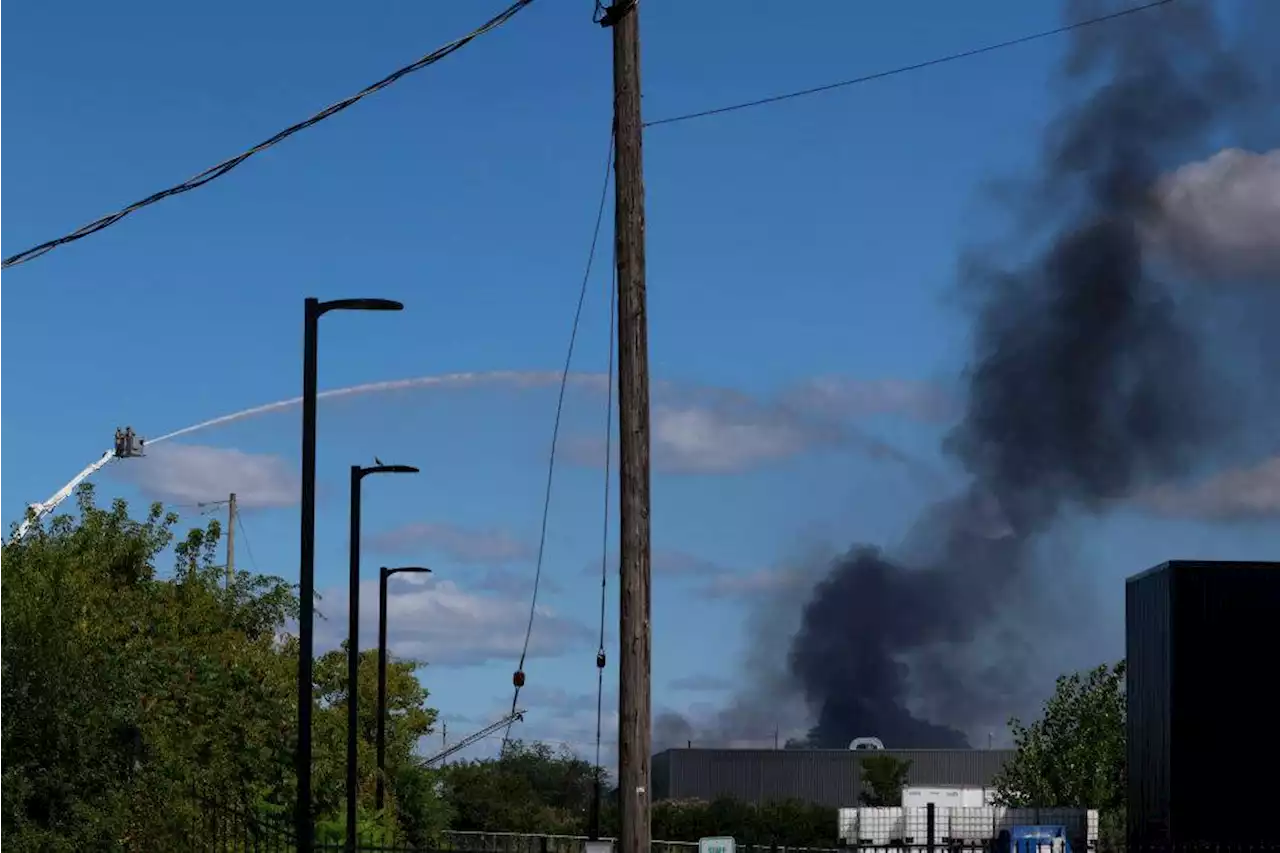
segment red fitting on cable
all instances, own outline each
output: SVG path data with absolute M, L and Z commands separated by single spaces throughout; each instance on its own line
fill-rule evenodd
M 523 687 L 525 683 L 525 673 L 521 670 L 516 670 L 513 675 L 513 684 L 517 689 Z

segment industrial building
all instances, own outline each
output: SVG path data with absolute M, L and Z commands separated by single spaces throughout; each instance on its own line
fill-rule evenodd
M 790 799 L 833 807 L 858 806 L 862 787 L 861 760 L 867 756 L 888 755 L 911 762 L 907 785 L 988 788 L 998 772 L 1014 753 L 1010 750 L 878 750 L 722 749 L 682 748 L 666 750 L 652 757 L 651 776 L 654 800 L 730 798 L 757 803 Z
M 1279 646 L 1275 624 L 1280 608 L 1280 562 L 1172 561 L 1128 579 L 1126 589 L 1128 824 L 1130 844 L 1249 844 L 1274 841 L 1277 832 L 1274 769 L 1280 765 L 1280 727 L 1273 694 Z

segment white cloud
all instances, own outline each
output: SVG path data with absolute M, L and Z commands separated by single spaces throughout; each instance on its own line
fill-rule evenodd
M 908 457 L 884 442 L 858 432 L 847 420 L 872 414 L 894 414 L 931 421 L 940 417 L 935 392 L 926 384 L 903 380 L 854 380 L 828 377 L 803 383 L 769 401 L 729 389 L 700 386 L 655 379 L 651 387 L 654 396 L 652 448 L 654 469 L 690 473 L 727 473 L 782 460 L 821 446 L 845 445 L 877 457 L 913 463 Z M 420 390 L 439 391 L 490 387 L 515 391 L 559 385 L 561 374 L 551 371 L 492 371 L 447 374 L 377 382 L 324 391 L 318 397 L 328 400 Z M 206 429 L 293 409 L 301 398 L 291 398 L 216 417 L 154 439 L 153 444 Z M 604 442 L 595 438 L 567 438 L 562 449 L 572 462 L 597 467 L 604 464 Z M 599 373 L 572 373 L 567 384 L 603 396 L 611 378 Z
M 954 402 L 938 387 L 932 383 L 900 379 L 865 380 L 834 376 L 814 378 L 801 383 L 787 393 L 785 399 L 795 409 L 844 418 L 859 418 L 888 414 L 898 415 L 927 423 L 943 422 L 953 414 Z
M 672 690 L 695 692 L 717 692 L 730 690 L 736 685 L 728 679 L 708 674 L 697 674 L 676 678 L 670 681 L 669 686 Z
M 745 571 L 732 569 L 693 555 L 676 551 L 657 551 L 653 557 L 653 568 L 655 572 L 693 581 L 700 595 L 712 598 L 722 598 L 740 596 L 768 595 L 801 584 L 804 580 L 802 575 L 792 570 L 776 568 L 767 568 Z
M 442 712 L 439 714 L 439 718 L 442 722 L 465 726 L 479 727 L 491 722 L 480 716 L 466 714 L 455 712 Z
M 468 592 L 452 581 L 416 575 L 392 580 L 388 592 L 388 648 L 398 656 L 440 666 L 474 665 L 494 660 L 513 663 L 519 658 L 529 615 L 527 599 Z M 589 627 L 561 615 L 548 606 L 537 607 L 528 657 L 555 657 L 566 651 L 595 643 L 595 634 Z M 328 618 L 317 629 L 329 646 L 335 646 L 346 636 L 347 590 L 343 588 L 328 591 L 317 608 Z M 378 614 L 378 581 L 366 581 L 361 584 L 360 601 L 362 646 L 375 645 Z
M 721 474 L 738 473 L 796 456 L 814 448 L 820 441 L 816 431 L 781 419 L 756 419 L 749 415 L 734 415 L 714 409 L 687 405 L 682 407 L 654 406 L 651 413 L 651 464 L 656 472 L 675 474 Z M 566 440 L 564 447 L 565 458 L 577 465 L 600 467 L 605 463 L 605 442 L 600 439 L 577 436 Z M 829 437 L 832 431 L 827 429 L 822 432 Z M 617 462 L 615 445 L 613 463 Z
M 529 708 L 537 707 L 543 715 L 571 715 L 589 712 L 594 716 L 596 705 L 596 694 L 594 690 L 577 692 L 569 691 L 554 685 L 532 684 L 521 691 L 521 704 Z M 616 706 L 616 697 L 606 689 L 605 706 Z
M 655 467 L 675 473 L 733 473 L 797 455 L 820 442 L 820 433 L 782 417 L 768 417 L 758 412 L 733 412 L 711 408 L 658 406 L 653 411 L 652 443 Z
M 706 582 L 714 582 L 725 577 L 737 577 L 734 572 L 708 559 L 683 551 L 664 548 L 654 548 L 651 553 L 651 573 L 657 576 Z M 583 568 L 583 574 L 598 577 L 601 569 L 599 559 L 588 562 Z M 612 579 L 618 571 L 618 554 L 615 550 L 608 555 L 608 570 Z
M 779 569 L 759 569 L 754 571 L 740 572 L 725 570 L 709 578 L 702 588 L 702 594 L 715 598 L 772 594 L 784 589 L 795 587 L 803 582 L 803 577 L 797 573 Z
M 529 543 L 501 530 L 491 529 L 475 529 L 447 523 L 431 522 L 416 522 L 368 536 L 369 547 L 386 552 L 402 553 L 422 549 L 434 550 L 459 562 L 474 563 L 499 563 L 532 559 L 536 552 Z
M 1263 519 L 1280 517 L 1280 455 L 1265 460 L 1255 466 L 1230 469 L 1188 486 L 1160 486 L 1137 497 L 1137 503 L 1152 512 L 1166 517 L 1216 521 Z
M 804 575 L 790 569 L 770 568 L 748 571 L 738 571 L 684 551 L 668 549 L 654 549 L 651 555 L 651 570 L 653 575 L 693 584 L 699 594 L 714 598 L 768 594 L 805 583 Z M 609 567 L 611 583 L 618 569 L 618 554 L 614 552 L 609 555 Z M 584 566 L 582 573 L 599 577 L 600 563 L 595 561 Z
M 672 576 L 692 577 L 697 576 L 709 576 L 723 571 L 723 569 L 711 561 L 686 552 L 668 549 L 659 549 L 652 552 L 651 557 L 652 568 L 655 573 Z
M 534 580 L 534 569 L 532 564 L 527 571 L 521 572 L 508 569 L 492 568 L 483 572 L 469 586 L 479 589 L 519 598 L 531 594 Z M 542 592 L 551 593 L 558 592 L 563 589 L 562 585 L 544 571 L 538 585 Z
M 785 391 L 775 399 L 761 399 L 735 390 L 663 382 L 656 384 L 651 425 L 651 449 L 654 471 L 679 474 L 731 474 L 777 463 L 822 448 L 840 447 L 918 467 L 922 464 L 891 445 L 861 431 L 851 421 L 874 414 L 893 414 L 933 423 L 945 418 L 949 411 L 945 399 L 932 385 L 904 380 L 862 381 L 829 377 L 807 381 Z M 599 467 L 604 464 L 604 440 L 576 436 L 565 443 L 566 457 L 577 464 Z
M 294 466 L 276 455 L 246 453 L 239 450 L 198 445 L 165 444 L 147 448 L 146 456 L 122 461 L 113 467 L 116 474 L 150 494 L 167 501 L 190 503 L 224 500 L 234 491 L 240 505 L 245 508 L 295 505 L 299 498 L 298 481 Z
M 1226 149 L 1203 161 L 1188 164 L 1163 177 L 1156 186 L 1158 213 L 1147 234 L 1154 247 L 1187 265 L 1193 272 L 1215 278 L 1246 277 L 1280 277 L 1280 148 L 1260 154 L 1238 149 Z
M 525 720 L 513 727 L 512 736 L 529 741 L 540 741 L 559 749 L 564 749 L 587 761 L 594 761 L 595 754 L 596 716 L 595 698 L 593 693 L 588 704 L 562 715 L 550 713 L 540 705 L 530 704 Z M 601 717 L 600 753 L 602 766 L 611 772 L 616 765 L 618 724 L 617 702 L 606 697 Z

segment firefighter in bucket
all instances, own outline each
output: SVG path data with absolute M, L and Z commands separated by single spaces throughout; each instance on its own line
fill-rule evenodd
M 116 458 L 129 458 L 142 456 L 146 440 L 138 437 L 130 426 L 123 429 L 117 428 L 114 438 L 114 450 Z

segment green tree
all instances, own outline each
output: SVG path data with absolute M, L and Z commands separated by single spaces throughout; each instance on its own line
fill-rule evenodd
M 292 587 L 280 579 L 240 572 L 229 584 L 216 558 L 221 531 L 216 521 L 175 541 L 176 516 L 153 504 L 144 521 L 133 521 L 123 500 L 100 509 L 87 485 L 77 493 L 78 515 L 59 517 L 3 550 L 3 710 L 3 842 L 12 851 L 83 851 L 120 849 L 174 849 L 172 832 L 188 828 L 212 796 L 242 810 L 287 820 L 294 798 L 297 642 L 280 634 L 299 605 Z M 435 720 L 410 661 L 394 661 L 389 674 L 389 815 L 371 815 L 376 659 L 366 653 L 360 686 L 363 707 L 361 733 L 362 803 L 372 823 L 426 843 L 447 821 L 433 776 L 413 754 L 413 747 Z M 343 788 L 340 768 L 345 757 L 345 667 L 338 652 L 321 657 L 316 668 L 321 707 L 316 720 L 317 801 L 337 816 Z M 161 578 L 156 562 L 172 545 L 173 573 Z
M 426 766 L 420 757 L 415 756 L 411 761 L 397 767 L 393 772 L 391 790 L 394 791 L 400 835 L 399 840 L 421 847 L 438 847 L 443 831 L 449 829 L 453 821 L 453 805 L 445 795 L 444 774 L 438 769 Z
M 420 664 L 412 660 L 389 658 L 387 669 L 386 779 L 386 815 L 376 816 L 377 650 L 371 649 L 360 652 L 358 707 L 357 771 L 360 785 L 359 802 L 372 827 L 360 830 L 362 837 L 371 835 L 373 822 L 385 827 L 400 822 L 413 826 L 415 832 L 431 836 L 448 827 L 443 822 L 447 817 L 430 782 L 435 776 L 414 753 L 419 740 L 433 732 L 438 711 L 426 705 L 428 693 L 414 674 Z M 348 712 L 347 689 L 347 642 L 318 658 L 313 669 L 318 708 L 313 723 L 314 762 L 313 779 L 317 812 L 342 826 L 345 819 L 345 785 Z M 411 814 L 403 813 L 410 806 L 417 811 Z
M 512 742 L 498 758 L 458 762 L 442 772 L 454 818 L 451 826 L 454 830 L 579 835 L 587 833 L 595 787 L 595 767 L 567 751 L 541 743 Z M 830 847 L 836 845 L 837 810 L 792 800 L 756 804 L 725 798 L 710 801 L 657 801 L 651 808 L 653 838 L 661 840 L 695 842 L 702 837 L 731 834 L 743 845 Z M 601 834 L 615 837 L 619 830 L 619 789 L 602 784 Z
M 96 619 L 117 592 L 152 576 L 154 556 L 169 543 L 171 521 L 154 508 L 144 523 L 131 522 L 122 504 L 104 512 L 91 506 L 91 491 L 79 494 L 83 522 L 74 528 L 68 518 L 55 519 L 48 530 L 36 529 L 24 543 L 6 545 L 3 554 L 3 643 L 1 688 L 3 695 L 3 820 L 5 845 L 17 850 L 60 850 L 91 849 L 103 839 L 125 836 L 128 826 L 126 790 L 134 767 L 129 754 L 140 709 L 119 701 L 112 688 L 132 675 L 106 642 L 116 632 Z M 120 599 L 121 612 L 132 602 Z
M 794 800 L 769 801 L 758 805 L 733 799 L 721 798 L 711 802 L 696 800 L 654 802 L 651 810 L 652 834 L 656 840 L 696 842 L 698 838 L 731 834 L 740 845 L 819 847 L 834 847 L 837 842 L 837 815 L 835 809 Z M 616 826 L 609 828 L 616 833 Z
M 454 813 L 453 829 L 472 830 L 580 834 L 587 830 L 595 782 L 595 767 L 566 750 L 557 750 L 545 744 L 512 741 L 498 758 L 455 763 L 448 767 L 443 774 Z
M 1065 807 L 1096 808 L 1113 814 L 1124 805 L 1126 769 L 1125 722 L 1125 665 L 1123 660 L 1113 666 L 1103 665 L 1091 671 L 1060 676 L 1054 694 L 1047 700 L 1041 718 L 1026 726 L 1016 718 L 1010 721 L 1017 753 L 994 780 L 999 804 L 1022 807 Z
M 902 805 L 902 791 L 906 784 L 912 761 L 903 760 L 891 755 L 873 754 L 862 757 L 860 761 L 862 788 L 860 796 L 863 805 L 876 807 L 897 806 Z
M 247 802 L 281 786 L 288 767 L 289 663 L 276 646 L 273 629 L 293 612 L 293 594 L 279 579 L 244 576 L 225 589 L 211 559 L 220 533 L 217 523 L 191 533 L 174 548 L 176 566 L 172 579 L 157 578 L 156 559 L 172 542 L 176 516 L 153 504 L 144 522 L 133 521 L 123 500 L 106 509 L 96 507 L 90 486 L 78 491 L 78 518 L 63 516 L 4 550 L 3 690 L 4 840 L 16 850 L 86 850 L 119 844 L 152 847 L 169 820 L 183 821 L 197 791 L 238 791 Z

